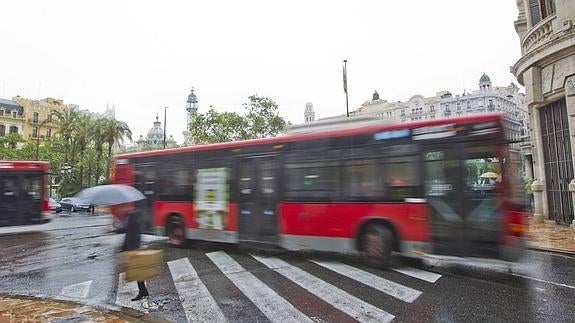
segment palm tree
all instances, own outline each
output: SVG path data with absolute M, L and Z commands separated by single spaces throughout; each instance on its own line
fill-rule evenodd
M 68 163 L 70 155 L 72 155 L 72 159 L 74 158 L 74 154 L 69 154 L 73 152 L 72 151 L 74 133 L 77 126 L 77 120 L 80 116 L 76 110 L 69 108 L 67 108 L 62 111 L 53 111 L 56 121 L 60 128 L 59 133 L 64 142 L 65 156 L 65 162 Z
M 96 151 L 96 166 L 94 171 L 95 179 L 95 184 L 98 185 L 101 175 L 101 160 L 103 152 L 104 146 L 107 141 L 105 137 L 107 126 L 111 119 L 97 119 L 94 124 L 92 131 L 92 136 L 94 147 Z
M 113 145 L 117 142 L 123 143 L 125 137 L 132 141 L 132 133 L 129 127 L 125 122 L 114 119 L 109 119 L 107 123 L 105 128 L 104 135 L 105 140 L 108 144 L 108 158 L 106 170 L 106 179 L 109 179 L 111 158 L 112 158 L 112 153 Z
M 79 184 L 80 191 L 83 187 L 84 165 L 84 157 L 86 148 L 92 139 L 92 128 L 93 122 L 91 116 L 86 114 L 87 115 L 80 115 L 77 120 L 73 140 L 75 145 L 78 149 L 80 154 L 80 171 L 79 175 L 80 179 Z

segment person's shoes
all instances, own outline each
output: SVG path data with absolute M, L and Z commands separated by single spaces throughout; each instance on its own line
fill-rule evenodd
M 130 300 L 132 301 L 136 301 L 140 300 L 145 297 L 149 296 L 148 292 L 143 292 L 145 293 L 140 293 L 134 298 Z

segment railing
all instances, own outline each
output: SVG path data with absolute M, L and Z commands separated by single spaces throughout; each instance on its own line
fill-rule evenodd
M 0 118 L 18 120 L 23 120 L 26 119 L 22 116 L 18 116 L 14 117 L 10 114 L 3 114 L 5 115 L 0 115 Z
M 553 22 L 557 17 L 554 15 L 548 17 L 540 22 L 526 34 L 522 42 L 523 54 L 527 54 L 530 51 L 536 48 L 540 45 L 548 41 L 551 37 L 553 33 Z

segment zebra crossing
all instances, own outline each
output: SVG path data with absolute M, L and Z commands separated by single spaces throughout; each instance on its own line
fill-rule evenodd
M 317 322 L 338 320 L 342 318 L 364 322 L 391 322 L 399 313 L 398 306 L 392 306 L 394 302 L 403 309 L 416 301 L 428 288 L 432 288 L 442 275 L 413 267 L 392 268 L 384 272 L 359 267 L 334 260 L 308 258 L 295 261 L 280 257 L 251 254 L 230 254 L 224 251 L 205 252 L 200 252 L 200 257 L 185 257 L 167 261 L 165 278 L 162 284 L 171 291 L 173 302 L 184 311 L 177 321 L 200 322 L 228 322 L 248 320 L 230 316 L 230 302 L 239 307 L 246 305 L 257 312 L 256 317 L 275 322 Z M 130 300 L 138 293 L 137 282 L 126 282 L 124 274 L 120 272 L 114 298 L 115 305 L 135 309 L 144 313 L 161 316 L 161 310 L 154 301 L 154 280 L 147 283 L 152 296 L 136 302 Z M 70 300 L 89 300 L 90 288 L 99 283 L 91 280 L 62 287 L 59 297 Z M 324 304 L 322 310 L 335 313 L 333 317 L 323 317 L 322 313 L 312 310 L 305 304 L 314 304 L 318 301 Z M 357 289 L 376 292 L 372 298 L 359 295 L 353 291 Z M 236 289 L 234 293 L 228 292 L 222 301 L 222 295 L 217 292 L 219 288 Z M 382 300 L 378 295 L 386 295 L 387 299 Z M 226 281 L 228 285 L 218 285 L 222 281 Z M 345 280 L 348 285 L 337 283 Z M 346 288 L 351 283 L 354 288 Z

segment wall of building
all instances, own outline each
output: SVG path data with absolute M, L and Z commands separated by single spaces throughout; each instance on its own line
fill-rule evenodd
M 525 86 L 527 96 L 526 101 L 532 125 L 531 133 L 534 169 L 533 174 L 536 180 L 533 186 L 535 193 L 535 211 L 537 219 L 544 219 L 548 218 L 557 220 L 556 214 L 550 214 L 556 207 L 556 202 L 549 202 L 551 180 L 570 181 L 569 189 L 575 195 L 575 179 L 564 179 L 566 171 L 562 168 L 557 170 L 553 169 L 553 174 L 563 174 L 554 178 L 547 178 L 546 172 L 550 166 L 545 166 L 545 150 L 550 143 L 544 142 L 541 116 L 542 110 L 551 108 L 555 103 L 565 99 L 566 109 L 566 115 L 569 125 L 569 136 L 562 138 L 570 148 L 571 156 L 562 156 L 573 161 L 570 166 L 572 171 L 575 167 L 575 159 L 573 155 L 575 151 L 575 142 L 572 138 L 575 132 L 575 0 L 554 0 L 555 12 L 548 12 L 544 14 L 540 11 L 536 12 L 535 16 L 542 14 L 539 22 L 534 23 L 532 8 L 526 0 L 517 1 L 519 14 L 514 24 L 519 37 L 522 55 L 518 62 L 512 67 L 512 71 L 520 83 Z M 573 219 L 573 205 L 570 216 Z
M 36 135 L 39 134 L 40 138 L 46 138 L 54 135 L 59 131 L 59 127 L 56 122 L 55 118 L 50 116 L 54 111 L 62 112 L 68 107 L 62 102 L 64 101 L 51 98 L 47 98 L 42 100 L 36 100 L 19 97 L 14 97 L 14 101 L 18 102 L 24 109 L 24 124 L 22 136 L 25 140 L 33 139 L 37 138 Z

